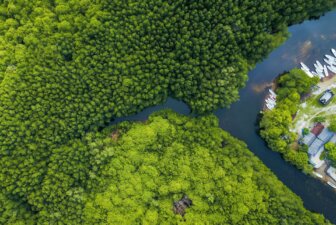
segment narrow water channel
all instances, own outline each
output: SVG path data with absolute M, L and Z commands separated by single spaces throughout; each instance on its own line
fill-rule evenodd
M 274 51 L 262 62 L 258 64 L 254 70 L 249 73 L 249 80 L 246 87 L 240 91 L 240 101 L 236 102 L 228 109 L 220 109 L 215 112 L 219 119 L 221 128 L 228 131 L 234 136 L 246 142 L 251 151 L 264 162 L 264 164 L 272 170 L 280 180 L 302 199 L 306 208 L 315 212 L 321 213 L 332 222 L 336 224 L 336 192 L 330 187 L 315 179 L 304 174 L 300 171 L 283 160 L 279 154 L 271 151 L 257 133 L 257 129 L 256 118 L 262 106 L 267 87 L 278 74 L 298 66 L 301 61 L 305 63 L 312 68 L 315 60 L 323 61 L 324 54 L 330 54 L 330 49 L 336 47 L 336 10 L 314 21 L 307 21 L 301 24 L 290 27 L 289 29 L 291 36 L 283 45 Z M 126 120 L 144 120 L 153 112 L 166 108 L 170 108 L 177 112 L 185 115 L 189 114 L 189 108 L 182 102 L 170 98 L 165 104 L 149 108 L 138 114 L 132 116 L 116 119 L 114 123 L 120 122 Z

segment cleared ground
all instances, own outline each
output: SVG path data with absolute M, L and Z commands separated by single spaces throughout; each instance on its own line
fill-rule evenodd
M 326 117 L 325 125 L 328 125 L 330 120 L 332 116 L 336 114 L 336 100 L 335 96 L 329 104 L 325 106 L 319 103 L 319 99 L 322 94 L 325 90 L 330 89 L 336 94 L 336 75 L 332 79 L 319 83 L 318 86 L 320 87 L 317 91 L 313 92 L 312 96 L 307 99 L 306 101 L 301 104 L 298 111 L 293 123 L 291 130 L 296 133 L 301 134 L 303 128 L 311 128 L 314 122 L 314 118 L 321 116 Z

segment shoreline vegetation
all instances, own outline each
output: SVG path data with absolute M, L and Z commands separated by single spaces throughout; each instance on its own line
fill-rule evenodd
M 146 221 L 165 221 L 166 217 L 159 218 L 156 212 L 143 210 L 141 203 L 156 209 L 161 207 L 157 201 L 158 196 L 153 194 L 154 180 L 144 184 L 145 189 L 140 199 L 136 202 L 129 197 L 119 197 L 138 190 L 137 179 L 130 174 L 140 171 L 139 160 L 157 160 L 162 149 L 172 141 L 166 135 L 156 143 L 149 138 L 161 135 L 160 131 L 143 127 L 118 146 L 105 146 L 105 140 L 90 141 L 93 137 L 87 135 L 107 127 L 111 119 L 136 113 L 147 107 L 162 103 L 169 96 L 182 100 L 188 104 L 193 112 L 206 113 L 220 107 L 227 107 L 239 98 L 239 89 L 245 85 L 248 71 L 288 37 L 287 26 L 320 16 L 334 5 L 334 0 L 285 1 L 242 1 L 239 5 L 230 0 L 204 1 L 163 1 L 159 0 L 127 1 L 120 0 L 110 1 L 67 0 L 49 1 L 34 0 L 30 1 L 5 1 L 0 4 L 0 175 L 0 224 L 81 224 L 92 221 L 103 224 L 123 220 L 124 210 L 130 208 L 135 209 L 127 216 L 143 219 L 140 215 L 146 215 Z M 238 196 L 243 195 L 234 208 L 222 208 L 221 195 L 213 196 L 214 189 L 203 184 L 202 200 L 212 203 L 214 212 L 210 212 L 207 204 L 188 207 L 186 211 L 200 208 L 189 221 L 196 221 L 202 215 L 201 219 L 214 221 L 222 219 L 219 212 L 233 212 L 226 218 L 229 222 L 244 221 L 246 215 L 253 217 L 253 212 L 259 212 L 266 224 L 305 221 L 309 224 L 323 224 L 323 218 L 304 209 L 300 200 L 282 186 L 277 189 L 260 190 L 257 195 L 247 192 L 259 187 L 256 183 L 265 181 L 252 169 L 265 168 L 258 160 L 255 165 L 247 165 L 247 171 L 233 175 L 234 186 L 222 175 L 226 172 L 222 167 L 217 174 L 219 181 L 211 181 L 211 185 L 223 185 L 227 193 L 227 202 L 236 202 Z M 166 164 L 154 164 L 173 172 L 169 178 L 182 174 L 187 174 L 199 164 L 206 170 L 200 159 L 209 159 L 209 163 L 214 166 L 209 149 L 218 150 L 218 136 L 210 136 L 207 140 L 193 133 L 195 123 L 186 121 L 184 137 L 189 144 L 200 148 L 192 149 L 179 145 L 173 147 L 189 160 L 184 168 L 183 159 L 176 175 L 169 167 L 174 159 L 170 157 Z M 109 189 L 101 190 L 91 208 L 85 202 L 95 191 L 96 177 L 103 172 L 116 177 L 99 180 Z M 241 148 L 241 143 L 229 149 L 233 155 L 232 160 L 226 157 L 224 165 L 235 165 L 247 152 L 235 151 L 234 147 Z M 169 186 L 160 187 L 163 194 L 170 188 L 174 190 L 187 189 L 198 185 L 183 186 L 184 179 L 180 178 Z M 140 175 L 155 177 L 161 182 L 159 168 L 148 165 Z M 145 152 L 154 158 L 145 158 L 136 151 L 138 141 L 156 153 Z M 208 179 L 208 174 L 197 174 L 199 184 Z M 113 134 L 112 140 L 122 138 L 122 128 Z M 132 179 L 132 186 L 123 186 L 129 175 Z M 198 150 L 198 157 L 183 154 Z M 204 123 L 214 130 L 212 119 Z M 177 201 L 183 197 L 180 193 L 171 200 Z M 189 195 L 194 205 L 197 195 Z M 262 202 L 269 198 L 269 207 Z M 111 167 L 100 170 L 98 165 Z M 249 218 L 257 224 L 259 218 Z M 168 209 L 167 198 L 163 209 Z M 83 217 L 84 206 L 88 217 Z M 111 165 L 109 159 L 117 156 Z M 284 197 L 277 198 L 279 190 Z M 127 123 L 122 123 L 121 128 L 127 127 Z M 110 208 L 116 209 L 116 213 L 110 212 Z M 89 213 L 97 209 L 98 213 Z
M 266 142 L 269 147 L 274 151 L 281 153 L 284 159 L 294 165 L 305 173 L 312 174 L 313 168 L 308 162 L 308 148 L 301 146 L 295 144 L 298 139 L 298 134 L 290 130 L 291 127 L 296 114 L 299 108 L 300 103 L 304 96 L 310 93 L 312 86 L 317 85 L 319 81 L 317 77 L 312 78 L 308 77 L 301 69 L 294 69 L 278 76 L 274 81 L 274 90 L 277 95 L 276 105 L 274 109 L 263 111 L 259 123 L 259 131 L 260 135 Z
M 321 81 L 318 79 L 308 77 L 301 69 L 294 69 L 278 76 L 274 81 L 274 86 L 278 86 L 274 90 L 277 94 L 277 103 L 274 109 L 261 112 L 259 119 L 260 135 L 272 150 L 281 153 L 284 159 L 304 172 L 317 178 L 335 188 L 335 176 L 326 171 L 331 171 L 336 164 L 334 143 L 330 142 L 336 130 L 336 121 L 332 112 L 334 107 L 335 101 L 331 100 L 330 106 L 322 105 L 318 100 L 326 91 L 335 90 L 333 83 L 336 79 L 335 75 Z M 318 132 L 315 136 L 317 137 L 323 129 L 327 129 L 328 138 L 323 145 L 317 147 L 323 152 L 309 158 L 308 154 L 312 140 L 307 141 L 308 136 Z

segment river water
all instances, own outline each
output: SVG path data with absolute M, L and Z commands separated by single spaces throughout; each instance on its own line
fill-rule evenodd
M 307 21 L 301 24 L 292 26 L 289 29 L 291 36 L 285 43 L 275 50 L 253 70 L 249 74 L 249 80 L 245 88 L 240 91 L 241 100 L 235 103 L 228 109 L 220 109 L 215 112 L 220 121 L 220 127 L 229 132 L 234 136 L 246 142 L 250 150 L 263 161 L 266 166 L 270 168 L 281 181 L 302 199 L 306 208 L 312 211 L 317 212 L 322 214 L 331 221 L 336 224 L 336 194 L 333 189 L 320 181 L 304 174 L 299 170 L 284 161 L 278 153 L 272 151 L 266 146 L 264 141 L 258 136 L 256 118 L 262 107 L 264 97 L 267 92 L 267 87 L 277 75 L 298 66 L 301 61 L 306 63 L 313 70 L 313 63 L 317 60 L 323 63 L 323 56 L 330 53 L 331 48 L 336 48 L 336 11 L 333 11 L 320 18 L 319 20 Z M 161 109 L 168 108 L 185 115 L 189 114 L 189 108 L 182 102 L 169 98 L 165 104 L 149 108 L 138 114 L 132 116 L 116 119 L 114 123 L 126 120 L 145 120 L 153 112 Z

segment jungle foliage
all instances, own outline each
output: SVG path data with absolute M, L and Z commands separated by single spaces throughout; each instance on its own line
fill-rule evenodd
M 301 97 L 307 94 L 311 91 L 311 87 L 318 83 L 319 79 L 315 77 L 313 78 L 308 77 L 301 69 L 294 69 L 278 78 L 277 82 L 278 88 L 276 89 L 277 97 L 277 103 L 275 109 L 263 113 L 263 116 L 260 122 L 260 133 L 272 150 L 282 153 L 285 159 L 306 172 L 308 172 L 312 169 L 308 163 L 308 155 L 304 148 L 294 149 L 292 144 L 296 141 L 297 135 L 289 130 L 291 125 L 292 125 L 293 117 L 296 113 L 300 104 Z
M 154 114 L 144 123 L 122 123 L 99 132 L 90 132 L 81 139 L 73 140 L 68 144 L 55 149 L 52 153 L 46 176 L 42 183 L 42 192 L 35 196 L 45 202 L 36 208 L 18 208 L 17 204 L 5 202 L 9 206 L 2 211 L 1 220 L 7 224 L 148 224 L 265 224 L 329 224 L 322 216 L 305 210 L 301 200 L 286 187 L 247 149 L 245 144 L 229 135 L 218 127 L 218 120 L 214 115 L 192 119 L 169 111 L 162 111 Z M 192 205 L 187 208 L 184 217 L 173 212 L 173 202 L 186 195 L 192 200 Z

